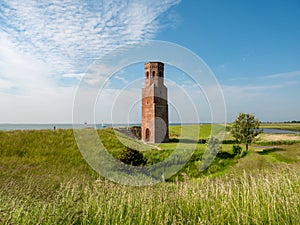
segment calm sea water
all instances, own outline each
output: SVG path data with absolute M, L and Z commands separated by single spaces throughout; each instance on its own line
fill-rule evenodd
M 129 126 L 140 125 L 138 124 L 0 124 L 0 130 L 39 130 L 50 129 L 54 129 L 54 127 L 57 129 L 70 129 L 77 128 L 75 129 L 88 128 L 95 128 L 100 129 L 110 127 L 116 127 Z
M 100 129 L 110 127 L 114 127 L 135 126 L 139 126 L 141 125 L 136 123 L 134 124 L 83 124 L 0 124 L 0 130 L 37 130 L 50 129 L 54 129 L 54 127 L 57 129 L 71 129 L 75 128 L 77 129 L 86 128 L 95 128 Z M 263 133 L 287 134 L 299 134 L 299 132 L 295 131 L 276 129 L 263 128 Z M 178 123 L 172 123 L 169 125 L 181 125 Z
M 267 133 L 280 134 L 299 134 L 299 132 L 295 131 L 287 130 L 277 129 L 267 128 L 263 128 L 263 133 Z

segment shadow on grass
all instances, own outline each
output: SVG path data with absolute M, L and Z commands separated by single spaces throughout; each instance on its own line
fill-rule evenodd
M 239 143 L 235 140 L 224 140 L 223 139 L 222 144 L 237 144 Z
M 169 143 L 180 143 L 178 142 L 183 143 L 200 143 L 196 141 L 197 140 L 187 139 L 182 138 L 184 139 L 172 138 L 170 138 L 169 141 Z
M 223 159 L 234 158 L 235 156 L 235 155 L 228 152 L 219 151 L 217 154 L 217 156 L 218 158 Z
M 169 143 L 178 143 L 179 141 L 179 139 L 177 138 L 170 138 L 169 141 Z
M 170 138 L 169 141 L 171 143 L 179 143 L 177 142 L 186 143 L 195 143 L 195 140 L 189 139 L 184 139 L 174 138 Z M 222 144 L 236 144 L 239 143 L 235 140 L 224 140 L 223 139 Z M 209 139 L 200 139 L 196 142 L 199 144 L 206 144 L 208 140 Z
M 183 143 L 195 143 L 202 144 L 206 144 L 207 140 L 205 139 L 199 139 L 198 141 L 190 139 L 186 139 L 182 138 L 184 139 L 174 138 L 170 138 L 169 141 L 169 143 L 180 143 L 178 142 Z
M 280 148 L 268 148 L 270 149 L 265 149 L 262 151 L 258 152 L 258 154 L 263 155 L 268 155 L 270 153 L 281 151 L 286 151 L 284 149 Z

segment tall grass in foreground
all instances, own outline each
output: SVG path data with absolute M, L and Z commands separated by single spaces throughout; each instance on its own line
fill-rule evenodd
M 300 184 L 299 165 L 269 169 L 258 174 L 228 175 L 221 178 L 172 183 L 162 183 L 156 186 L 142 187 L 131 187 L 118 185 L 107 181 L 99 181 L 87 186 L 75 184 L 75 182 L 62 186 L 53 200 L 46 201 L 23 197 L 7 196 L 5 192 L 0 193 L 0 224 L 300 224 Z

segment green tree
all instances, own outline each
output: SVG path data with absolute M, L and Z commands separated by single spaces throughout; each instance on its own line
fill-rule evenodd
M 260 124 L 259 120 L 253 115 L 244 113 L 240 113 L 234 122 L 232 128 L 231 132 L 234 138 L 240 143 L 241 143 L 245 144 L 246 148 L 246 152 L 248 151 L 248 147 L 252 142 L 255 137 L 262 132 L 259 128 Z

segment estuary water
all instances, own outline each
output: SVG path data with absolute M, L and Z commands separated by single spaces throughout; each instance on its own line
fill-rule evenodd
M 272 134 L 300 134 L 300 132 L 298 131 L 285 130 L 281 129 L 264 128 L 263 128 L 263 133 Z
M 10 130 L 37 130 L 54 129 L 55 126 L 55 129 L 71 129 L 76 128 L 74 129 L 90 128 L 94 128 L 101 129 L 111 127 L 124 127 L 137 126 L 141 126 L 141 124 L 139 123 L 109 123 L 89 124 L 83 124 L 85 123 L 80 124 L 64 123 L 66 124 L 61 123 L 57 123 L 37 124 L 20 124 L 14 123 L 16 124 L 10 123 L 0 123 L 0 130 L 5 130 L 9 131 Z M 170 123 L 169 125 L 172 126 L 181 125 L 183 124 L 177 123 Z
M 0 124 L 0 130 L 7 130 L 5 131 L 12 130 L 34 130 L 55 129 L 66 129 L 71 129 L 76 128 L 74 129 L 90 128 L 94 128 L 101 129 L 109 127 L 119 127 L 134 126 L 138 126 L 142 125 L 137 123 L 131 124 L 58 124 L 52 123 L 54 124 Z M 278 129 L 264 128 L 262 133 L 267 133 L 272 134 L 270 133 L 277 134 L 300 134 L 300 132 L 298 131 L 284 130 Z M 170 126 L 175 125 L 179 125 L 181 124 L 175 123 L 171 123 Z
M 51 129 L 53 130 L 55 126 L 55 129 L 71 129 L 76 128 L 74 129 L 90 128 L 94 128 L 101 129 L 109 127 L 116 127 L 135 126 L 140 126 L 140 124 L 58 124 L 52 123 L 54 124 L 0 124 L 0 130 L 7 130 L 5 131 L 14 130 L 40 130 Z

